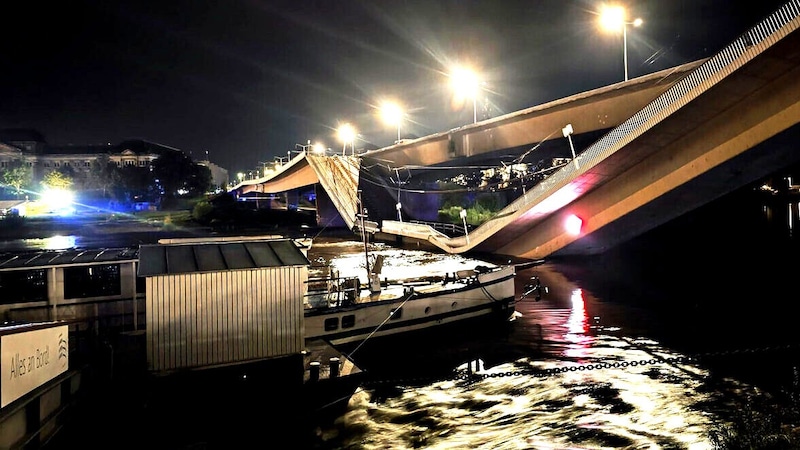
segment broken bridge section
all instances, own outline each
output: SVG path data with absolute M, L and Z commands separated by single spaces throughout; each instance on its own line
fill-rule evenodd
M 306 160 L 316 173 L 324 192 L 348 229 L 354 228 L 359 207 L 358 188 L 359 184 L 360 158 L 356 156 L 320 156 L 305 154 Z M 322 216 L 326 215 L 325 211 L 318 213 Z M 323 193 L 318 191 L 318 196 Z

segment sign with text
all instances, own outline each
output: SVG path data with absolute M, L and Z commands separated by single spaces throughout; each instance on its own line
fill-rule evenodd
M 12 402 L 68 370 L 69 355 L 68 326 L 63 325 L 0 336 L 0 408 L 7 406 Z

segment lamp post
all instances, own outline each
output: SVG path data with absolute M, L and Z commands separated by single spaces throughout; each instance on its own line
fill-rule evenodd
M 572 155 L 574 164 L 576 169 L 579 169 L 579 165 L 577 160 L 575 151 L 571 136 L 574 130 L 571 124 L 567 124 L 563 129 L 562 127 L 562 132 L 563 136 L 567 138 L 569 142 Z
M 343 144 L 343 150 L 342 154 L 344 157 L 346 150 L 347 144 L 350 142 L 353 156 L 355 152 L 354 147 L 354 141 L 356 136 L 356 132 L 353 126 L 348 123 L 345 123 L 338 128 L 337 133 L 339 138 Z
M 628 82 L 627 33 L 627 25 L 632 25 L 636 27 L 640 26 L 643 22 L 642 18 L 637 18 L 632 21 L 628 21 L 626 17 L 626 12 L 624 8 L 620 6 L 605 6 L 600 13 L 600 23 L 602 27 L 608 30 L 614 31 L 622 29 L 623 37 L 623 52 L 624 74 L 624 80 Z
M 479 82 L 477 74 L 472 70 L 464 68 L 458 68 L 453 71 L 450 77 L 451 86 L 456 94 L 465 98 L 470 97 L 472 98 L 473 108 L 473 123 L 477 123 L 477 98 L 479 87 Z
M 401 136 L 401 131 L 400 129 L 403 117 L 403 110 L 399 104 L 392 102 L 385 102 L 380 109 L 382 119 L 385 124 L 397 127 L 397 142 L 399 143 Z

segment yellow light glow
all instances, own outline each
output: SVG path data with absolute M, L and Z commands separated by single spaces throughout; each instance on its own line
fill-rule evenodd
M 397 126 L 401 123 L 403 115 L 403 111 L 402 107 L 398 104 L 393 102 L 386 102 L 381 105 L 380 112 L 382 121 L 387 125 Z
M 469 98 L 474 98 L 478 95 L 479 82 L 477 74 L 473 70 L 463 67 L 459 67 L 453 71 L 450 77 L 450 83 L 453 90 L 457 95 Z
M 625 9 L 617 5 L 603 5 L 601 8 L 599 18 L 599 22 L 602 28 L 609 31 L 621 31 L 626 20 L 625 16 L 626 14 Z
M 622 31 L 624 26 L 629 24 L 638 27 L 642 25 L 643 21 L 641 18 L 637 18 L 629 22 L 627 18 L 627 12 L 622 6 L 616 5 L 603 5 L 600 10 L 599 17 L 600 26 L 605 30 L 615 32 Z
M 346 144 L 350 143 L 354 141 L 356 134 L 355 129 L 350 123 L 345 123 L 338 128 L 337 133 L 339 139 L 342 143 Z

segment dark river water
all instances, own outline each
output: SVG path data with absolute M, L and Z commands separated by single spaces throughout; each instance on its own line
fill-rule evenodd
M 777 428 L 781 421 L 799 423 L 791 413 L 796 412 L 798 351 L 795 318 L 798 242 L 793 229 L 798 218 L 797 199 L 765 199 L 747 191 L 721 199 L 602 255 L 557 260 L 517 273 L 518 295 L 529 277 L 538 277 L 550 291 L 540 302 L 527 300 L 517 303 L 518 318 L 500 331 L 471 329 L 454 336 L 408 342 L 407 352 L 390 356 L 386 376 L 402 368 L 397 382 L 364 386 L 350 399 L 344 414 L 314 430 L 308 445 L 317 448 L 343 448 L 630 449 L 691 449 L 734 448 L 742 439 L 757 448 L 766 448 L 762 442 L 780 442 L 790 432 Z M 401 270 L 435 270 L 441 266 L 464 263 L 458 257 L 372 244 L 371 251 L 384 253 Z M 318 243 L 311 250 L 333 260 L 342 271 L 363 269 L 363 246 L 359 243 Z M 445 364 L 455 375 L 421 383 L 413 379 Z M 470 369 L 479 376 L 478 381 L 458 377 Z
M 255 447 L 341 449 L 465 449 L 670 449 L 769 448 L 764 446 L 734 447 L 734 437 L 779 441 L 791 431 L 777 428 L 796 409 L 798 352 L 796 319 L 798 239 L 793 229 L 798 219 L 798 198 L 768 199 L 746 191 L 725 197 L 601 255 L 552 260 L 517 273 L 517 295 L 531 277 L 538 277 L 550 291 L 539 301 L 518 301 L 516 320 L 496 329 L 470 329 L 406 341 L 387 349 L 377 368 L 385 382 L 363 384 L 332 417 L 308 424 L 289 436 L 279 437 L 265 424 Z M 475 261 L 459 256 L 370 242 L 370 253 L 385 253 L 384 271 L 410 276 L 449 272 Z M 317 238 L 308 255 L 313 264 L 333 264 L 343 275 L 364 275 L 364 244 L 356 239 Z M 180 448 L 211 448 L 200 436 Z M 77 246 L 86 238 L 79 235 L 72 238 Z

